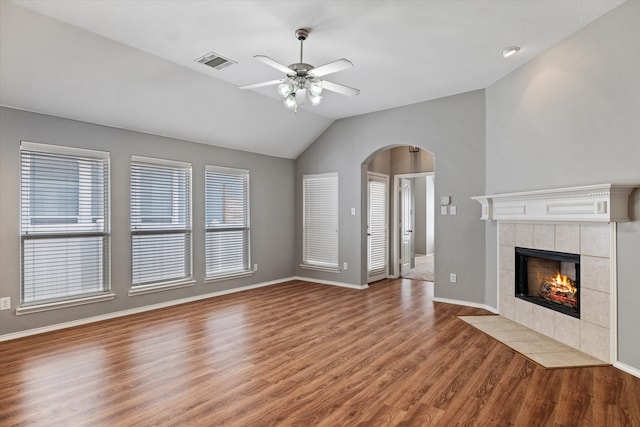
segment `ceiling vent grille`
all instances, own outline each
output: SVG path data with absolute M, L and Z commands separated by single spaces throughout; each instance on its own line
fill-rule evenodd
M 236 63 L 236 62 L 229 59 L 221 56 L 213 52 L 210 52 L 196 59 L 195 61 L 203 64 L 217 70 L 220 70 Z

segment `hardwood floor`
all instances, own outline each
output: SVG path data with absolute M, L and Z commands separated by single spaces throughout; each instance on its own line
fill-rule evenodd
M 276 425 L 369 426 L 399 425 L 416 426 L 640 426 L 640 380 L 612 367 L 545 370 L 455 317 L 487 313 L 483 310 L 432 302 L 432 284 L 407 280 L 381 281 L 362 291 L 296 281 L 12 341 L 0 343 L 0 426 L 208 426 L 221 425 L 244 426 Z

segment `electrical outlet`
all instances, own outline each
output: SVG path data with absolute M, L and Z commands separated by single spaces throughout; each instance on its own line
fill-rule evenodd
M 253 271 L 255 271 L 253 272 L 258 271 L 258 264 L 254 264 Z
M 0 310 L 9 310 L 11 307 L 11 298 L 9 297 L 2 297 L 4 298 L 0 298 Z
M 343 264 L 343 270 L 348 270 L 348 264 L 349 263 L 345 262 Z
M 452 283 L 456 283 L 457 281 L 457 274 L 453 273 L 450 273 L 450 282 Z

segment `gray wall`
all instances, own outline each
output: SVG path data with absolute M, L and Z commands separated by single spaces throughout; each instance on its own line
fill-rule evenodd
M 243 286 L 292 277 L 294 272 L 292 264 L 294 241 L 294 161 L 227 149 L 43 115 L 0 107 L 0 296 L 11 296 L 13 309 L 19 301 L 20 268 L 19 199 L 20 140 L 101 150 L 111 152 L 111 285 L 117 299 L 110 301 L 19 316 L 12 310 L 0 311 L 0 335 L 132 308 Z M 130 159 L 133 154 L 191 162 L 193 182 L 193 271 L 197 286 L 131 297 L 127 296 L 131 280 L 131 253 L 129 227 L 129 177 Z M 259 271 L 250 277 L 204 284 L 204 169 L 206 164 L 250 169 L 251 233 L 252 262 L 259 264 Z
M 486 123 L 487 194 L 495 193 L 602 183 L 640 183 L 640 25 L 640 2 L 628 1 L 577 33 L 566 39 L 523 67 L 486 89 Z M 618 286 L 619 360 L 640 370 L 640 341 L 638 333 L 640 321 L 640 194 L 637 189 L 630 199 L 633 222 L 618 224 Z M 495 305 L 496 253 L 495 225 L 487 224 L 487 303 Z
M 301 243 L 302 227 L 301 190 L 302 174 L 339 172 L 340 233 L 339 248 L 340 263 L 345 262 L 357 267 L 335 274 L 297 268 L 296 275 L 357 285 L 366 284 L 366 246 L 365 219 L 361 217 L 366 198 L 362 164 L 378 151 L 400 145 L 416 145 L 433 153 L 437 160 L 436 201 L 442 195 L 450 195 L 458 208 L 458 216 L 436 216 L 435 235 L 436 263 L 435 294 L 439 297 L 485 303 L 483 279 L 485 275 L 484 264 L 485 236 L 484 225 L 480 219 L 480 206 L 469 197 L 485 193 L 484 138 L 485 134 L 484 91 L 476 91 L 468 93 L 337 121 L 296 160 L 296 265 L 300 264 L 302 250 Z M 458 273 L 458 284 L 448 284 L 449 272 Z M 356 216 L 350 216 L 350 207 L 356 207 Z

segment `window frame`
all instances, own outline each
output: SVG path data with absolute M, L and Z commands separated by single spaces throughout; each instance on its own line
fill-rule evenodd
M 20 224 L 19 228 L 21 245 L 20 250 L 20 302 L 15 314 L 26 314 L 115 299 L 115 295 L 111 291 L 110 262 L 111 235 L 110 226 L 110 152 L 25 141 L 21 141 L 20 148 Z M 26 296 L 25 281 L 28 277 L 25 271 L 27 259 L 25 248 L 28 242 L 62 240 L 70 245 L 75 239 L 100 238 L 99 244 L 101 248 L 94 262 L 98 273 L 100 289 L 90 292 L 80 292 L 67 296 L 35 299 L 29 302 Z M 47 215 L 34 215 L 33 206 L 36 202 L 32 196 L 37 179 L 33 162 L 37 161 L 39 155 L 43 155 L 42 161 L 46 161 L 46 157 L 51 157 L 50 161 L 64 162 L 65 157 L 71 162 L 78 162 L 77 210 L 79 215 L 71 215 L 76 222 L 54 222 L 34 223 L 33 220 Z M 95 199 L 101 203 L 94 204 L 94 162 L 101 163 L 102 173 L 101 185 L 98 189 L 101 198 Z M 68 252 L 62 250 L 58 253 L 53 252 L 51 256 L 67 256 L 66 260 L 72 260 Z M 102 208 L 102 215 L 94 215 L 93 209 L 96 205 Z M 83 258 L 83 264 L 76 267 L 82 270 L 85 262 Z M 83 282 L 79 281 L 75 286 L 83 286 Z M 100 216 L 102 220 L 95 220 L 94 216 Z M 37 263 L 29 269 L 37 268 Z M 50 193 L 57 194 L 54 188 Z M 90 253 L 83 250 L 83 255 Z
M 213 282 L 233 277 L 240 277 L 249 276 L 254 273 L 251 262 L 251 222 L 250 218 L 251 214 L 250 201 L 250 171 L 245 169 L 234 168 L 210 165 L 205 165 L 205 237 L 205 283 Z M 243 226 L 228 226 L 212 227 L 207 223 L 209 203 L 209 174 L 232 175 L 242 177 L 244 180 L 243 205 L 245 222 Z M 209 258 L 207 239 L 209 233 L 226 232 L 229 231 L 242 231 L 246 232 L 246 246 L 242 248 L 244 257 L 246 258 L 246 267 L 240 270 L 234 270 L 222 271 L 218 274 L 209 274 L 208 258 Z
M 130 166 L 130 214 L 131 262 L 131 284 L 128 296 L 132 296 L 196 285 L 193 276 L 193 238 L 192 215 L 192 194 L 193 190 L 192 171 L 192 166 L 191 162 L 186 162 L 132 155 Z M 164 169 L 168 171 L 184 173 L 185 184 L 184 205 L 184 227 L 178 226 L 153 227 L 150 223 L 144 223 L 141 204 L 144 193 L 137 194 L 134 190 L 134 182 L 136 178 L 135 167 L 144 168 L 144 167 Z M 180 234 L 185 235 L 184 258 L 185 276 L 156 280 L 135 282 L 136 242 L 136 236 L 166 236 Z M 179 208 L 175 199 L 175 192 L 181 191 L 178 184 L 175 180 L 180 178 L 173 177 L 172 188 L 172 222 L 179 214 Z M 157 222 L 154 224 L 168 224 L 165 222 Z
M 340 237 L 339 230 L 339 176 L 337 172 L 330 173 L 314 174 L 307 174 L 303 175 L 302 193 L 303 215 L 302 219 L 303 235 L 302 261 L 301 268 L 340 273 L 339 262 L 339 241 Z M 311 181 L 319 182 L 324 181 L 329 185 L 328 191 L 332 191 L 330 202 L 334 205 L 332 215 L 334 216 L 329 220 L 331 224 L 327 225 L 323 231 L 326 233 L 331 233 L 331 229 L 335 228 L 334 237 L 328 238 L 329 234 L 323 236 L 322 242 L 315 242 L 316 248 L 310 248 L 309 245 L 311 237 L 308 233 L 309 212 L 309 208 L 317 204 L 308 201 L 310 185 Z M 319 250 L 318 249 L 334 254 L 331 260 L 327 258 L 323 259 L 313 259 L 309 257 L 310 252 Z M 327 206 L 325 199 L 320 205 Z M 327 246 L 326 242 L 333 243 Z M 317 211 L 312 214 L 317 215 Z

